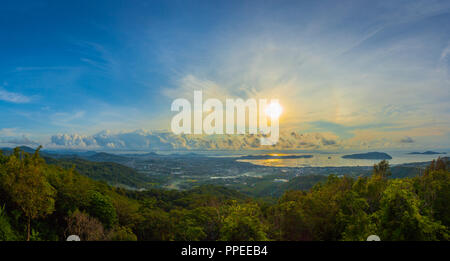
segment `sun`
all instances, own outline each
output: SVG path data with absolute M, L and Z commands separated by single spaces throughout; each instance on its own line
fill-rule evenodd
M 276 102 L 271 102 L 266 108 L 266 113 L 271 119 L 275 119 L 279 118 L 283 110 L 283 109 L 280 104 Z

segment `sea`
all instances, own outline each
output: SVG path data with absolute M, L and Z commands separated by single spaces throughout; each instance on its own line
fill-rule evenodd
M 278 157 L 279 156 L 297 156 L 310 155 L 313 157 L 307 158 L 285 158 L 263 159 L 239 159 L 236 161 L 247 162 L 257 165 L 276 167 L 335 167 L 358 166 L 372 166 L 382 160 L 354 159 L 342 158 L 342 156 L 358 153 L 366 153 L 371 151 L 347 152 L 332 152 L 312 151 L 308 152 L 304 151 L 241 151 L 224 151 L 220 152 L 214 151 L 204 151 L 202 152 L 193 152 L 195 153 L 215 157 L 238 157 L 250 155 L 269 155 Z M 406 163 L 427 162 L 440 157 L 450 157 L 450 149 L 435 151 L 442 154 L 434 154 L 430 155 L 424 154 L 409 154 L 413 151 L 377 151 L 387 153 L 393 158 L 387 161 L 392 165 L 397 165 Z
M 199 155 L 211 157 L 239 157 L 251 155 L 256 156 L 254 155 L 289 156 L 297 156 L 310 155 L 313 157 L 305 158 L 287 158 L 265 159 L 237 159 L 237 161 L 244 162 L 248 162 L 257 165 L 276 167 L 336 167 L 359 166 L 372 166 L 382 160 L 352 159 L 342 158 L 342 156 L 351 154 L 373 152 L 373 151 L 332 152 L 320 151 L 270 151 L 254 150 L 232 151 L 227 150 L 223 151 L 213 150 L 207 151 L 153 151 L 161 155 L 180 154 L 186 154 Z M 450 157 L 450 149 L 435 150 L 442 154 L 434 154 L 430 155 L 426 154 L 409 154 L 414 150 L 408 151 L 394 151 L 376 150 L 379 152 L 383 152 L 388 154 L 393 158 L 387 161 L 392 165 L 396 165 L 408 163 L 427 162 L 440 157 Z M 136 152 L 134 153 L 143 153 L 141 152 Z
M 333 167 L 356 166 L 372 166 L 382 160 L 354 159 L 342 158 L 342 156 L 352 154 L 354 153 L 316 153 L 274 153 L 269 155 L 283 156 L 288 155 L 312 155 L 312 158 L 288 158 L 266 159 L 243 159 L 237 161 L 247 162 L 258 165 L 277 167 Z M 387 161 L 392 165 L 397 165 L 406 163 L 425 162 L 442 157 L 447 156 L 447 154 L 436 154 L 432 155 L 416 154 L 407 154 L 410 152 L 385 152 L 393 158 Z

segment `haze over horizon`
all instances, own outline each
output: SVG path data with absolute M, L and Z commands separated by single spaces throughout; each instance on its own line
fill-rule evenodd
M 0 117 L 0 146 L 43 145 L 47 148 L 98 149 L 234 149 L 262 149 L 256 145 L 258 137 L 246 135 L 201 136 L 175 135 L 167 131 L 174 113 L 169 110 L 175 98 L 192 98 L 193 90 L 203 90 L 205 98 L 257 98 L 279 99 L 283 109 L 280 121 L 280 140 L 275 149 L 336 150 L 373 150 L 378 149 L 437 150 L 450 148 L 450 1 L 405 1 L 385 2 L 363 1 L 223 1 L 219 2 L 161 1 L 95 1 L 79 1 L 72 3 L 52 1 L 16 1 L 2 4 L 0 27 L 5 37 L 0 43 Z

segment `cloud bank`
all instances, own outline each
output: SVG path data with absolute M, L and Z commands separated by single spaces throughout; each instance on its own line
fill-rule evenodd
M 85 149 L 132 150 L 213 150 L 217 149 L 222 150 L 240 150 L 244 149 L 249 150 L 256 149 L 307 149 L 311 150 L 322 149 L 335 149 L 340 146 L 336 136 L 332 134 L 320 133 L 311 133 L 287 132 L 282 135 L 278 143 L 274 146 L 261 146 L 260 141 L 261 135 L 175 135 L 167 131 L 154 131 L 139 130 L 130 132 L 113 133 L 109 131 L 103 131 L 94 135 L 64 134 L 52 135 L 50 144 L 45 147 L 60 148 Z

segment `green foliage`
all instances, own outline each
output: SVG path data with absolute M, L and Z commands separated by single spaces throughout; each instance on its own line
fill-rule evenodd
M 1 207 L 0 208 L 0 241 L 13 241 L 18 239 L 9 221 L 9 219 L 5 210 L 5 206 Z
M 167 240 L 172 240 L 174 235 L 170 232 L 173 225 L 170 221 L 169 214 L 163 210 L 158 208 L 154 208 L 143 206 L 140 210 L 140 212 L 143 218 L 142 218 L 141 222 L 137 224 L 135 231 L 136 234 L 140 240 L 152 241 Z
M 111 200 L 108 196 L 102 194 L 96 191 L 90 191 L 88 211 L 93 217 L 95 217 L 98 219 L 107 227 L 111 227 L 117 220 L 116 212 L 113 204 Z
M 124 185 L 133 188 L 140 188 L 147 187 L 146 183 L 153 182 L 148 176 L 140 173 L 129 167 L 111 162 L 93 162 L 78 158 L 67 158 L 57 159 L 46 157 L 45 159 L 47 163 L 67 169 L 74 167 L 74 170 L 83 175 L 98 181 L 106 181 L 112 185 Z
M 360 197 L 355 191 L 350 191 L 345 194 L 341 200 L 340 204 L 341 208 L 338 210 L 337 219 L 337 226 L 342 232 L 342 240 L 351 241 L 361 241 L 366 240 L 368 235 L 373 234 L 372 232 L 375 231 L 375 226 L 371 223 L 370 216 L 367 212 L 369 206 L 366 199 Z
M 64 240 L 68 235 L 75 234 L 80 236 L 82 240 L 111 240 L 124 241 L 147 240 L 238 240 L 243 241 L 262 240 L 366 240 L 368 235 L 377 234 L 384 240 L 448 240 L 450 219 L 448 204 L 450 200 L 450 175 L 446 161 L 440 158 L 432 162 L 422 176 L 411 178 L 389 179 L 390 169 L 388 162 L 383 161 L 375 165 L 371 177 L 364 173 L 358 178 L 331 176 L 326 177 L 316 175 L 295 178 L 282 189 L 289 189 L 276 202 L 256 200 L 229 188 L 209 185 L 199 186 L 187 191 L 152 189 L 137 191 L 114 187 L 87 177 L 93 173 L 105 173 L 106 177 L 120 177 L 122 185 L 128 172 L 120 172 L 121 168 L 110 168 L 109 163 L 92 163 L 79 161 L 65 161 L 48 164 L 39 156 L 39 149 L 31 155 L 16 148 L 9 156 L 0 155 L 0 213 L 0 240 Z
M 40 233 L 34 229 L 31 230 L 30 241 L 40 241 L 42 240 L 40 236 Z
M 129 227 L 117 226 L 112 230 L 108 236 L 108 240 L 115 241 L 137 241 L 137 237 L 136 236 Z
M 28 153 L 21 152 L 18 148 L 14 150 L 14 154 L 9 157 L 8 161 L 4 164 L 2 178 L 2 187 L 8 194 L 11 200 L 23 213 L 27 219 L 27 240 L 30 240 L 30 236 L 31 230 L 30 226 L 31 220 L 51 214 L 54 210 L 54 196 L 56 192 L 47 180 L 44 166 L 42 158 L 39 157 L 39 147 L 31 157 Z
M 381 178 L 386 178 L 391 175 L 390 169 L 388 161 L 384 160 L 383 160 L 377 164 L 374 165 L 373 175 L 383 177 Z
M 374 174 L 370 177 L 360 177 L 356 180 L 347 177 L 339 178 L 330 175 L 326 182 L 315 186 L 308 193 L 293 191 L 285 193 L 278 204 L 269 210 L 269 219 L 272 224 L 271 237 L 280 240 L 365 240 L 368 235 L 375 234 L 380 235 L 383 240 L 448 240 L 448 208 L 446 204 L 450 199 L 449 195 L 450 173 L 445 170 L 445 164 L 440 163 L 439 168 L 431 166 L 424 176 L 413 179 L 396 179 L 388 180 L 389 173 L 389 165 L 384 161 L 374 166 Z
M 385 240 L 390 240 L 394 241 L 403 240 L 437 240 L 447 238 L 445 226 L 441 225 L 440 222 L 433 221 L 431 217 L 422 215 L 421 211 L 422 203 L 418 195 L 414 193 L 412 180 L 404 179 L 406 180 L 393 180 L 383 193 L 380 210 L 376 213 L 379 223 L 379 235 Z
M 266 225 L 262 223 L 260 218 L 262 214 L 257 203 L 238 204 L 235 200 L 230 204 L 224 207 L 224 212 L 220 240 L 229 241 L 260 241 L 267 240 L 266 231 L 267 230 Z
M 125 196 L 113 193 L 110 194 L 111 199 L 117 214 L 117 219 L 118 225 L 134 229 L 136 228 L 138 224 L 142 222 L 142 217 L 139 212 L 140 206 L 139 202 L 135 200 L 128 198 Z
M 206 234 L 203 230 L 203 226 L 200 222 L 201 218 L 197 217 L 194 211 L 186 210 L 185 209 L 181 210 L 175 209 L 170 212 L 170 219 L 174 225 L 172 229 L 173 233 L 174 240 L 183 241 L 197 241 L 206 239 Z

